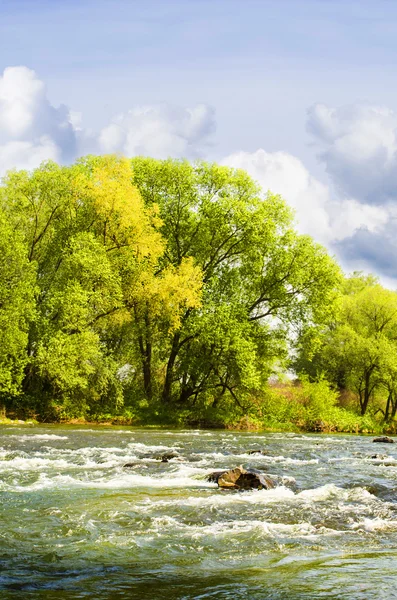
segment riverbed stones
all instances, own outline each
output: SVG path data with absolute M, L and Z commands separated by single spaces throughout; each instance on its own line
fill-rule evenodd
M 376 443 L 394 443 L 394 440 L 391 438 L 387 436 L 381 436 L 373 439 L 372 441 Z
M 237 489 L 273 489 L 276 485 L 275 481 L 267 475 L 255 469 L 245 469 L 241 466 L 231 469 L 232 470 L 211 473 L 208 477 L 208 481 L 216 482 L 220 488 Z

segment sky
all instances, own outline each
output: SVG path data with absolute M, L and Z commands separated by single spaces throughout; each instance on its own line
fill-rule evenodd
M 245 169 L 267 190 L 281 194 L 295 210 L 298 229 L 325 245 L 347 271 L 360 270 L 377 274 L 387 287 L 397 287 L 397 1 L 388 0 L 73 0 L 0 0 L 0 176 L 11 168 L 34 168 L 47 158 L 67 164 L 85 153 L 117 152 L 121 154 L 215 160 L 223 164 Z

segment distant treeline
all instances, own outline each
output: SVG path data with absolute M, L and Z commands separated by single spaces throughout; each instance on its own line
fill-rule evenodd
M 338 401 L 338 390 L 351 390 L 349 409 L 362 413 L 379 411 L 386 422 L 394 418 L 397 408 L 397 294 L 382 288 L 374 277 L 356 274 L 346 279 L 324 248 L 294 229 L 293 214 L 281 197 L 263 193 L 245 172 L 211 163 L 137 158 L 129 160 L 111 156 L 88 156 L 65 168 L 49 161 L 33 172 L 17 171 L 7 173 L 0 187 L 0 402 L 8 415 L 50 421 L 78 418 L 93 419 L 116 418 L 147 422 L 194 422 L 235 423 L 242 419 L 254 422 L 300 420 L 287 411 L 292 403 L 306 408 L 304 419 L 315 421 Z M 293 371 L 302 378 L 307 395 L 276 401 L 268 380 Z M 276 414 L 282 404 L 287 412 L 284 417 Z M 314 406 L 319 395 L 323 398 L 316 413 Z

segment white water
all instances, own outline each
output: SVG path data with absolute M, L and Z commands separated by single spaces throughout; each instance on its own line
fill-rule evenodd
M 318 598 L 322 597 L 343 598 L 391 597 L 397 584 L 397 492 L 397 453 L 393 445 L 381 447 L 365 437 L 286 434 L 255 434 L 222 432 L 133 430 L 116 428 L 4 428 L 0 430 L 0 494 L 3 525 L 0 534 L 0 598 L 14 598 L 17 593 L 39 598 L 57 597 L 82 598 L 86 592 L 89 598 Z M 212 471 L 234 467 L 241 464 L 284 478 L 285 485 L 269 490 L 235 492 L 222 490 L 205 479 Z M 176 450 L 178 456 L 167 463 L 160 462 L 159 455 Z M 385 576 L 379 593 L 379 576 Z M 375 454 L 383 454 L 382 458 L 370 458 Z M 257 449 L 265 454 L 248 453 Z

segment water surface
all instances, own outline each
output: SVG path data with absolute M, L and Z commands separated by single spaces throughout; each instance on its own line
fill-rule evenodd
M 114 427 L 0 427 L 0 597 L 5 600 L 16 598 L 161 599 L 296 599 L 341 598 L 346 599 L 397 598 L 397 445 L 373 443 L 370 437 L 199 431 L 161 431 Z M 296 490 L 284 484 L 271 491 L 224 491 L 204 478 L 212 471 L 241 465 L 296 479 Z M 180 455 L 165 464 L 154 457 L 175 449 Z M 267 456 L 248 453 L 254 449 L 266 450 Z

